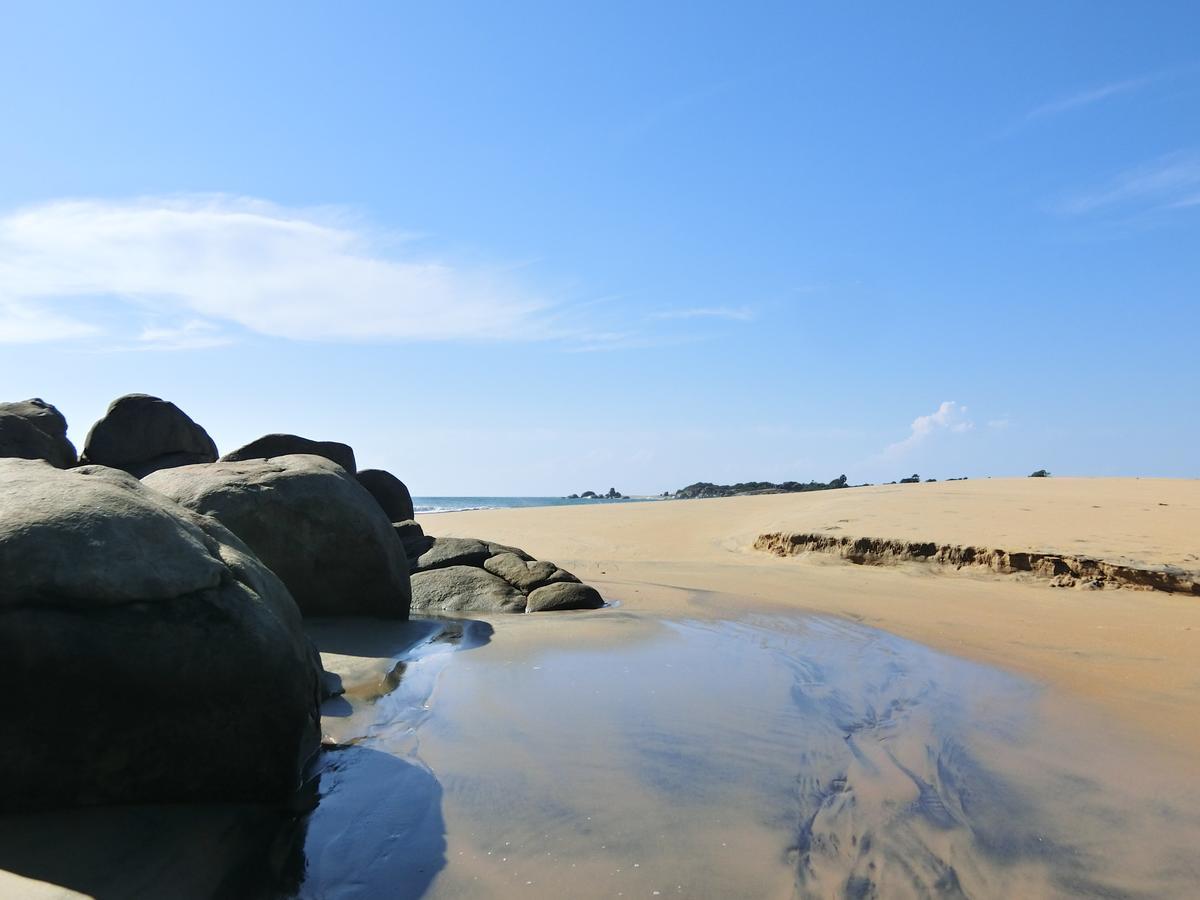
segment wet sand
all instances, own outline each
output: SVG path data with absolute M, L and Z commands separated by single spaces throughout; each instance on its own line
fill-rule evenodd
M 389 622 L 310 622 L 311 635 L 346 692 L 325 702 L 324 729 L 332 742 L 316 761 L 292 811 L 204 806 L 91 810 L 0 818 L 0 895 L 65 896 L 60 887 L 88 896 L 509 897 L 837 897 L 1186 896 L 1200 877 L 1200 776 L 1057 688 L 847 621 L 711 593 L 674 598 L 690 615 L 638 612 L 632 599 L 595 612 Z
M 1069 696 L 1007 672 L 955 658 L 883 632 L 835 619 L 764 610 L 728 617 L 732 597 L 708 596 L 705 617 L 672 619 L 619 608 L 564 616 L 513 616 L 451 623 L 449 632 L 408 653 L 403 679 L 388 692 L 389 658 L 348 684 L 349 707 L 326 728 L 364 757 L 344 759 L 334 779 L 321 776 L 322 800 L 307 824 L 308 875 L 299 895 L 317 897 L 348 879 L 377 891 L 409 871 L 421 888 L 406 896 L 920 897 L 1184 896 L 1200 876 L 1194 848 L 1200 841 L 1200 783 L 1192 771 L 1126 737 L 1106 719 L 1077 708 Z M 391 788 L 380 756 L 408 761 L 437 783 L 438 812 L 428 792 L 421 804 L 425 831 L 412 825 L 411 797 L 389 814 L 378 806 L 404 794 Z M 376 821 L 363 825 L 364 805 Z
M 1029 478 L 885 486 L 802 494 L 518 510 L 485 510 L 425 516 L 420 520 L 430 534 L 485 537 L 521 546 L 540 557 L 552 559 L 611 594 L 625 597 L 630 609 L 665 615 L 705 615 L 689 592 L 716 592 L 744 598 L 745 604 L 836 615 L 1066 689 L 1124 723 L 1129 730 L 1200 764 L 1200 600 L 1194 596 L 1147 591 L 1059 589 L 1018 576 L 991 575 L 976 568 L 959 572 L 912 563 L 882 568 L 857 566 L 822 555 L 779 558 L 751 548 L 757 535 L 769 532 L 829 533 L 1076 554 L 1129 564 L 1200 569 L 1200 480 Z

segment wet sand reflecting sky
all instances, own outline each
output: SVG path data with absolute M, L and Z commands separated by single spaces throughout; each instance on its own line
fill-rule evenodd
M 1149 750 L 1024 679 L 938 653 L 891 635 L 833 620 L 771 615 L 672 621 L 615 610 L 577 615 L 506 617 L 455 624 L 410 652 L 398 682 L 386 657 L 358 665 L 340 715 L 326 719 L 327 731 L 354 746 L 320 781 L 321 802 L 307 824 L 304 896 L 396 895 L 441 897 L 528 896 L 852 896 L 1187 896 L 1200 881 L 1196 773 Z

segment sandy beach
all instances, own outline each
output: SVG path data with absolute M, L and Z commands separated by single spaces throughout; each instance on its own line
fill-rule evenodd
M 878 486 L 812 493 L 519 510 L 484 510 L 425 516 L 421 523 L 432 535 L 481 536 L 522 546 L 541 558 L 556 559 L 629 609 L 655 613 L 701 615 L 714 604 L 724 612 L 766 604 L 848 618 L 960 656 L 1005 668 L 1067 690 L 1112 714 L 1138 734 L 1200 764 L 1200 597 L 1155 591 L 1062 589 L 1022 576 L 997 575 L 974 569 L 959 572 L 917 563 L 885 567 L 858 566 L 817 554 L 782 559 L 753 549 L 754 538 L 765 532 L 816 532 L 1082 555 L 1128 564 L 1200 570 L 1200 481 L 1167 479 L 1039 479 L 1022 478 Z
M 451 898 L 542 896 L 971 897 L 1182 896 L 1200 879 L 1193 849 L 1200 837 L 1200 600 L 1193 593 L 1052 587 L 1045 578 L 917 563 L 858 565 L 824 553 L 781 557 L 752 548 L 762 532 L 830 533 L 1091 556 L 1128 565 L 1196 568 L 1186 536 L 1200 532 L 1200 484 L 1191 481 L 1062 479 L 889 486 L 793 495 L 450 513 L 423 517 L 428 533 L 505 541 L 568 567 L 603 590 L 608 608 L 550 614 L 476 613 L 414 616 L 411 621 L 309 618 L 305 629 L 344 691 L 321 706 L 325 743 L 290 809 L 220 806 L 116 807 L 5 817 L 0 823 L 0 896 L 379 896 Z

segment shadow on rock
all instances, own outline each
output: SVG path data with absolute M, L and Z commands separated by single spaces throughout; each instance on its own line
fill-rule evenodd
M 28 883 L 5 884 L 6 872 L 75 891 L 98 899 L 138 897 L 208 898 L 212 897 L 267 898 L 296 892 L 304 876 L 303 842 L 297 838 L 298 821 L 293 810 L 254 805 L 196 804 L 99 807 L 0 816 L 0 893 L 5 896 L 23 896 L 29 888 Z

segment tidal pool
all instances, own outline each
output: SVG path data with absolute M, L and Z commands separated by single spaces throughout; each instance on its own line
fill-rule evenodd
M 346 693 L 324 704 L 324 730 L 334 742 L 315 760 L 306 788 L 287 809 L 240 806 L 119 807 L 0 817 L 0 896 L 401 898 L 568 897 L 1191 897 L 1200 894 L 1200 773 L 1192 760 L 1169 756 L 1067 697 L 1024 679 L 844 621 L 792 614 L 718 613 L 700 606 L 694 619 L 666 619 L 624 610 L 392 622 L 309 622 L 327 668 L 340 676 Z
M 347 673 L 347 698 L 335 704 L 325 729 L 347 748 L 327 752 L 316 785 L 321 800 L 306 823 L 300 896 L 835 897 L 1194 896 L 1200 882 L 1200 782 L 1190 773 L 1028 680 L 942 654 L 885 633 L 830 619 L 771 614 L 672 621 L 610 609 L 594 613 L 424 622 L 428 634 L 405 654 L 400 674 L 386 654 L 355 656 L 355 642 L 339 632 L 339 657 L 326 656 L 329 668 Z

